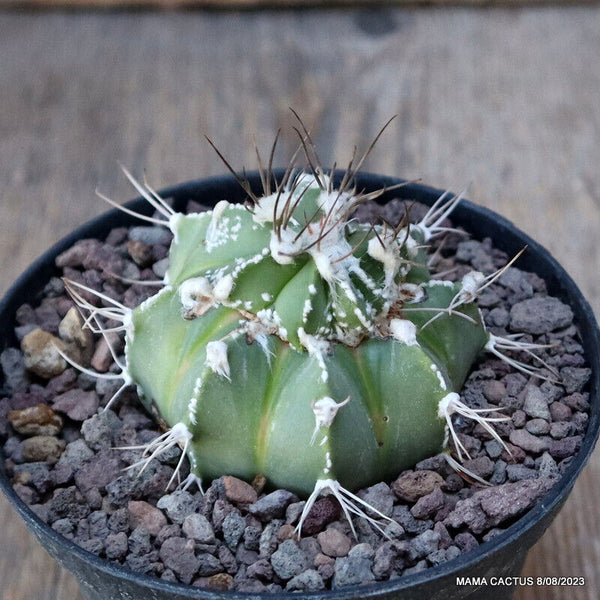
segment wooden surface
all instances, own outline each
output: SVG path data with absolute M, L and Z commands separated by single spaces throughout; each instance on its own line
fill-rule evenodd
M 469 197 L 504 214 L 548 247 L 571 273 L 597 311 L 600 307 L 600 60 L 600 8 L 590 6 L 570 9 L 470 10 L 466 9 L 353 11 L 343 12 L 208 14 L 0 14 L 0 294 L 33 258 L 77 225 L 107 208 L 94 195 L 95 187 L 122 201 L 134 196 L 117 169 L 119 160 L 139 174 L 145 169 L 156 187 L 223 172 L 223 167 L 203 139 L 204 132 L 213 138 L 237 167 L 254 165 L 252 136 L 265 148 L 277 128 L 291 123 L 291 105 L 311 124 L 324 163 L 348 161 L 354 144 L 364 147 L 392 113 L 400 115 L 368 160 L 367 170 L 423 180 L 436 186 L 456 189 L 472 180 Z M 597 600 L 600 587 L 600 523 L 597 499 L 600 480 L 600 460 L 596 452 L 560 516 L 527 558 L 526 576 L 586 576 L 585 588 L 518 588 L 516 600 Z M 75 581 L 46 556 L 2 497 L 0 501 L 0 597 L 4 600 L 81 600 Z M 296 141 L 285 128 L 283 149 L 290 152 Z
M 78 9 L 92 8 L 98 10 L 150 8 L 156 10 L 191 9 L 225 10 L 274 9 L 291 8 L 356 7 L 402 7 L 457 5 L 478 6 L 519 6 L 569 4 L 563 0 L 0 0 L 0 8 L 35 9 L 51 9 L 55 8 Z M 595 3 L 599 0 L 577 0 L 577 4 Z

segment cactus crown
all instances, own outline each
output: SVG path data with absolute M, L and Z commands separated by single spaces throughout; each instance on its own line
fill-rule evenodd
M 257 199 L 250 209 L 220 201 L 211 213 L 175 217 L 172 227 L 176 237 L 171 252 L 171 263 L 166 282 L 178 287 L 185 318 L 203 316 L 212 306 L 221 305 L 236 309 L 248 320 L 255 335 L 274 334 L 300 352 L 322 342 L 338 342 L 353 348 L 369 337 L 386 337 L 390 335 L 390 316 L 398 313 L 403 301 L 415 299 L 419 284 L 428 279 L 426 256 L 419 244 L 426 232 L 418 226 L 411 231 L 410 227 L 367 226 L 350 219 L 359 199 L 350 192 L 333 189 L 331 178 L 321 172 L 315 174 L 302 171 L 278 191 Z
M 244 179 L 238 178 L 250 198 L 246 206 L 220 200 L 210 212 L 178 214 L 150 187 L 140 185 L 125 171 L 140 193 L 157 209 L 159 217 L 142 217 L 169 227 L 174 234 L 163 289 L 132 311 L 104 297 L 109 308 L 96 308 L 82 298 L 78 284 L 67 285 L 78 304 L 91 312 L 87 323 L 118 319 L 126 333 L 126 364 L 121 365 L 124 386 L 135 384 L 145 405 L 166 424 L 167 432 L 144 449 L 142 468 L 159 453 L 178 443 L 191 464 L 190 482 L 230 473 L 250 480 L 260 472 L 272 483 L 309 496 L 304 517 L 319 493 L 334 493 L 346 512 L 366 516 L 364 502 L 352 493 L 357 488 L 393 476 L 424 458 L 449 449 L 451 440 L 460 459 L 469 455 L 456 435 L 451 418 L 454 413 L 477 420 L 502 442 L 489 423 L 506 418 L 467 408 L 457 395 L 477 354 L 485 348 L 500 356 L 509 349 L 535 350 L 512 340 L 500 340 L 487 332 L 476 303 L 478 294 L 503 272 L 486 275 L 472 271 L 458 283 L 430 277 L 426 247 L 431 238 L 447 230 L 444 221 L 463 196 L 443 194 L 419 223 L 410 225 L 406 215 L 396 227 L 386 223 L 367 225 L 352 218 L 358 202 L 375 198 L 384 192 L 361 193 L 352 188 L 353 177 L 365 158 L 351 164 L 338 184 L 315 163 L 308 131 L 300 136 L 311 169 L 297 172 L 290 167 L 278 182 L 271 175 L 272 151 L 268 169 L 261 169 L 263 195 L 256 195 Z M 532 373 L 532 368 L 510 360 L 518 367 Z M 451 464 L 464 472 L 457 461 L 449 457 Z

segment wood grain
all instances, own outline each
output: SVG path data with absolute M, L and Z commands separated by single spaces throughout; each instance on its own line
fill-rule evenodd
M 305 8 L 318 9 L 336 7 L 344 8 L 394 7 L 399 6 L 406 7 L 458 5 L 473 6 L 520 6 L 564 4 L 564 0 L 0 0 L 0 8 L 35 9 L 53 9 L 57 8 L 78 9 L 92 8 L 97 10 L 134 9 L 176 10 L 180 9 L 237 10 L 292 9 Z M 595 3 L 599 0 L 577 0 L 578 4 Z
M 75 226 L 106 209 L 94 195 L 95 187 L 120 200 L 134 196 L 116 167 L 119 160 L 139 174 L 145 168 L 156 187 L 223 172 L 223 167 L 202 137 L 206 133 L 217 142 L 235 166 L 254 166 L 252 140 L 266 148 L 278 127 L 285 127 L 280 163 L 295 145 L 288 106 L 294 106 L 312 127 L 324 163 L 347 163 L 354 143 L 363 148 L 392 113 L 399 116 L 370 157 L 367 170 L 425 180 L 433 185 L 456 189 L 471 179 L 471 198 L 507 216 L 549 248 L 573 276 L 597 311 L 600 307 L 600 142 L 600 8 L 590 6 L 570 9 L 405 10 L 171 14 L 0 13 L 0 250 L 1 294 L 30 261 Z M 596 452 L 557 521 L 530 553 L 524 574 L 586 576 L 585 588 L 518 588 L 516 600 L 595 600 L 600 586 L 600 523 L 596 499 L 600 476 L 600 461 Z M 32 538 L 4 499 L 0 499 L 0 597 L 6 600 L 81 600 L 74 580 L 51 561 Z

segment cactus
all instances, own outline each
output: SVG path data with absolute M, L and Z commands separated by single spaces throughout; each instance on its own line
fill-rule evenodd
M 143 404 L 164 424 L 165 433 L 147 446 L 138 465 L 143 469 L 153 457 L 177 444 L 189 460 L 191 473 L 185 485 L 230 474 L 249 480 L 262 473 L 273 486 L 284 487 L 308 498 L 301 523 L 320 493 L 334 493 L 346 513 L 367 516 L 367 505 L 353 493 L 359 488 L 390 478 L 425 458 L 444 451 L 457 470 L 466 472 L 448 453 L 452 441 L 459 459 L 469 455 L 455 432 L 451 416 L 456 413 L 479 422 L 503 444 L 491 424 L 506 417 L 491 413 L 498 409 L 473 410 L 462 403 L 458 394 L 478 353 L 486 349 L 533 375 L 536 370 L 504 355 L 513 348 L 531 353 L 539 346 L 498 338 L 487 331 L 477 305 L 477 296 L 507 268 L 488 276 L 472 271 L 458 283 L 431 277 L 426 249 L 431 238 L 447 230 L 442 224 L 463 196 L 444 194 L 417 225 L 404 218 L 398 226 L 361 224 L 351 217 L 358 203 L 376 197 L 382 192 L 358 193 L 350 187 L 355 170 L 351 166 L 337 187 L 320 166 L 299 172 L 289 168 L 281 181 L 274 180 L 269 168 L 262 170 L 263 194 L 258 195 L 241 179 L 250 201 L 246 206 L 221 200 L 211 211 L 186 215 L 177 213 L 148 186 L 142 186 L 124 171 L 141 194 L 157 209 L 160 218 L 139 216 L 170 228 L 174 235 L 162 289 L 132 311 L 103 295 L 101 308 L 92 305 L 81 296 L 82 284 L 66 283 L 77 304 L 89 311 L 88 326 L 105 333 L 105 320 L 119 321 L 126 338 L 125 364 L 118 363 L 123 382 L 112 403 L 127 385 L 136 385 Z

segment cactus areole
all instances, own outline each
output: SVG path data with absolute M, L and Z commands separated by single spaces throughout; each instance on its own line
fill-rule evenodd
M 125 364 L 120 364 L 124 386 L 135 385 L 145 406 L 163 422 L 166 432 L 143 449 L 141 468 L 164 450 L 179 444 L 190 463 L 191 474 L 185 483 L 208 481 L 228 473 L 249 481 L 261 473 L 271 485 L 288 489 L 309 498 L 299 526 L 320 493 L 334 493 L 346 511 L 365 516 L 366 505 L 352 491 L 392 477 L 423 459 L 444 452 L 455 469 L 466 471 L 449 453 L 451 442 L 459 459 L 468 454 L 452 426 L 452 413 L 476 420 L 502 443 L 490 423 L 507 418 L 492 412 L 499 409 L 472 409 L 460 401 L 459 392 L 477 355 L 485 348 L 532 375 L 534 368 L 505 357 L 502 351 L 517 349 L 531 353 L 534 345 L 498 338 L 486 331 L 476 297 L 505 270 L 488 275 L 470 271 L 459 283 L 431 277 L 426 249 L 431 238 L 446 231 L 444 221 L 462 197 L 443 194 L 417 225 L 403 219 L 398 226 L 364 224 L 352 218 L 357 203 L 383 192 L 355 193 L 346 177 L 337 188 L 321 169 L 306 171 L 288 171 L 280 182 L 263 172 L 263 196 L 246 189 L 251 200 L 244 205 L 220 200 L 210 212 L 178 214 L 150 188 L 130 180 L 164 218 L 139 217 L 168 226 L 174 235 L 162 289 L 132 311 L 102 295 L 104 308 L 96 308 L 83 299 L 77 283 L 66 283 L 78 305 L 91 311 L 88 322 L 118 319 L 126 335 Z

